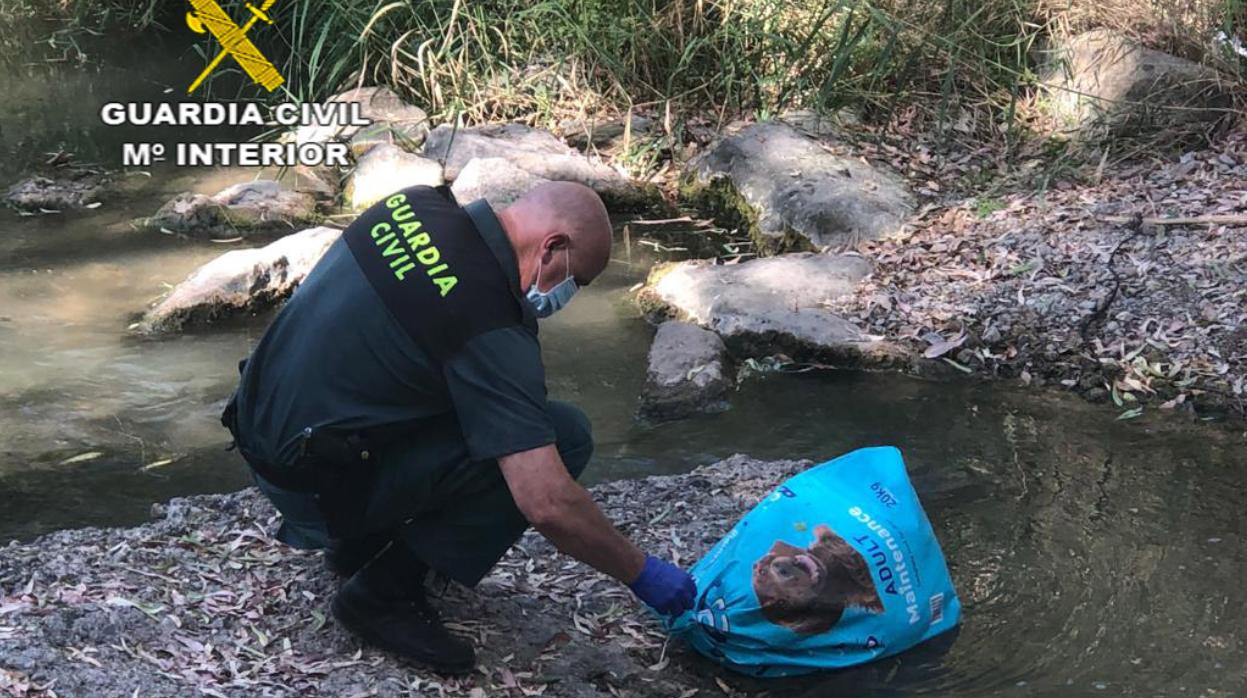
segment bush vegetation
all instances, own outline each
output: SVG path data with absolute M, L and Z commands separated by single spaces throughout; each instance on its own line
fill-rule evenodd
M 1241 76 L 1245 62 L 1214 36 L 1243 37 L 1247 23 L 1244 0 L 813 0 L 410 0 L 364 3 L 354 0 L 278 0 L 269 11 L 285 44 L 279 52 L 289 97 L 319 100 L 353 84 L 388 84 L 440 116 L 462 115 L 470 120 L 522 118 L 540 122 L 583 113 L 652 110 L 669 121 L 693 113 L 728 119 L 741 115 L 764 116 L 797 106 L 829 111 L 850 104 L 872 118 L 884 119 L 914 105 L 937 123 L 1008 135 L 1016 124 L 1036 81 L 1036 50 L 1053 37 L 1103 25 L 1126 31 L 1149 45 L 1217 65 L 1231 76 Z M 0 0 L 0 36 L 15 17 L 33 16 L 52 21 L 66 37 L 97 31 L 104 25 L 162 26 L 171 32 L 182 31 L 184 5 L 153 0 Z

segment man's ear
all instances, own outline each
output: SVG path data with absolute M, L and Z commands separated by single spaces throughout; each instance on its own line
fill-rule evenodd
M 542 243 L 542 258 L 544 263 L 549 264 L 556 254 L 561 254 L 570 244 L 570 238 L 566 233 L 560 232 L 554 232 L 547 235 Z

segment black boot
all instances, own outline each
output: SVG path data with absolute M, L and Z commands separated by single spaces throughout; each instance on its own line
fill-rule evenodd
M 350 577 L 378 554 L 392 538 L 391 533 L 377 533 L 349 539 L 331 539 L 329 548 L 324 552 L 324 565 L 327 570 L 340 577 Z
M 425 596 L 423 581 L 428 569 L 401 544 L 394 544 L 363 567 L 346 582 L 334 598 L 332 608 L 334 615 L 344 627 L 370 644 L 446 674 L 463 674 L 471 671 L 475 663 L 474 651 L 470 643 L 455 637 L 447 631 Z

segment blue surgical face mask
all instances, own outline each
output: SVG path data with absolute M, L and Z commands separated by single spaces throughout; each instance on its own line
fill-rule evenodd
M 567 248 L 567 277 L 548 291 L 543 292 L 538 289 L 538 282 L 540 278 L 541 262 L 538 268 L 537 279 L 528 291 L 526 297 L 538 318 L 547 318 L 567 305 L 579 288 L 570 272 L 570 249 Z

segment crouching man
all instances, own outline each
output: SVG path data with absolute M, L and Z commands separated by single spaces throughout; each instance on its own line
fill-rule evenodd
M 611 225 L 598 195 L 580 184 L 557 182 L 542 185 L 496 215 L 483 199 L 461 208 L 445 188 L 414 187 L 395 194 L 363 213 L 328 251 L 279 314 L 243 365 L 241 382 L 223 416 L 258 485 L 284 516 L 278 538 L 299 548 L 327 547 L 327 564 L 347 579 L 331 604 L 337 621 L 363 640 L 445 673 L 469 672 L 475 663 L 471 644 L 448 633 L 424 595 L 423 581 L 430 569 L 470 587 L 480 581 L 530 524 L 562 551 L 627 584 L 640 599 L 662 614 L 678 614 L 691 606 L 696 590 L 692 578 L 674 565 L 645 554 L 614 528 L 576 480 L 589 460 L 593 446 L 587 416 L 570 404 L 547 400 L 536 321 L 557 311 L 606 267 L 610 252 Z

